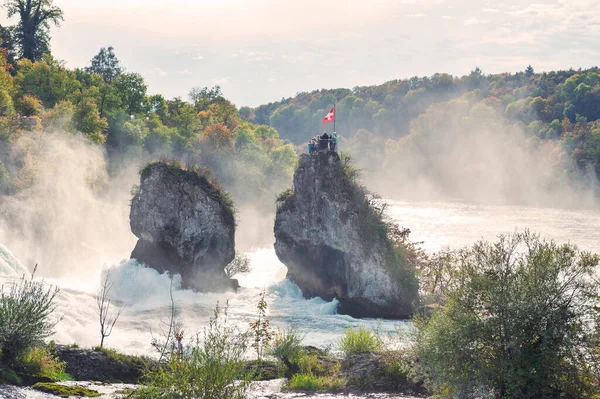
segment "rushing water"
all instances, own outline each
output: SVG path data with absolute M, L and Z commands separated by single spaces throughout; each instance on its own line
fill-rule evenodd
M 391 333 L 398 331 L 402 334 L 409 328 L 406 323 L 392 321 L 360 320 L 336 314 L 337 301 L 329 302 L 316 298 L 305 300 L 296 286 L 285 279 L 286 269 L 278 260 L 272 247 L 253 248 L 248 254 L 251 260 L 251 272 L 240 277 L 241 289 L 238 293 L 220 294 L 197 294 L 190 291 L 176 291 L 174 296 L 188 334 L 200 331 L 205 326 L 217 302 L 229 302 L 229 321 L 245 328 L 255 315 L 255 308 L 261 292 L 265 291 L 271 324 L 281 329 L 294 324 L 305 334 L 304 344 L 319 346 L 334 345 L 341 333 L 349 326 L 363 325 Z M 390 212 L 402 226 L 411 228 L 413 240 L 423 241 L 423 247 L 431 253 L 445 247 L 455 248 L 470 245 L 480 238 L 493 239 L 498 235 L 528 228 L 558 242 L 572 242 L 582 249 L 600 253 L 600 210 L 574 210 L 505 206 L 475 205 L 459 203 L 428 203 L 394 202 Z M 106 341 L 106 345 L 128 353 L 152 354 L 152 336 L 158 336 L 169 311 L 169 278 L 129 260 L 109 264 L 113 283 L 112 294 L 127 305 L 112 334 Z M 97 270 L 103 266 L 80 265 L 90 268 L 90 281 L 62 279 L 48 281 L 60 286 L 57 314 L 63 317 L 53 338 L 58 342 L 68 344 L 76 342 L 86 347 L 99 344 L 99 335 L 94 292 L 99 283 Z M 0 246 L 0 283 L 22 273 L 24 269 L 8 250 Z

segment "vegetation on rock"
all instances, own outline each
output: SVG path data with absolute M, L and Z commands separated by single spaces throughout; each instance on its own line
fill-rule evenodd
M 340 339 L 338 345 L 345 357 L 357 354 L 368 353 L 375 353 L 381 351 L 384 347 L 383 342 L 376 331 L 370 331 L 361 325 L 358 329 L 353 329 L 352 327 L 348 327 Z
M 79 397 L 96 397 L 101 395 L 98 391 L 82 387 L 76 386 L 70 386 L 53 383 L 37 383 L 31 388 L 38 390 L 42 392 L 49 393 L 60 397 L 67 398 L 72 396 Z

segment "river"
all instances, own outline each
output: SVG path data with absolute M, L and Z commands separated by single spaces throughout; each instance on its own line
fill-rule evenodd
M 318 298 L 304 299 L 296 286 L 285 279 L 286 269 L 278 260 L 271 245 L 253 248 L 247 251 L 251 261 L 251 272 L 240 277 L 241 290 L 236 294 L 198 294 L 184 290 L 175 291 L 174 297 L 187 333 L 201 332 L 218 301 L 222 305 L 229 303 L 229 321 L 245 329 L 255 316 L 255 309 L 261 292 L 265 291 L 271 324 L 280 330 L 293 325 L 303 332 L 305 345 L 328 346 L 335 350 L 336 342 L 344 330 L 350 326 L 365 325 L 389 334 L 401 342 L 410 328 L 406 322 L 391 321 L 361 320 L 336 314 L 336 301 L 328 302 Z M 559 243 L 568 242 L 576 244 L 580 249 L 600 253 L 600 209 L 580 210 L 549 208 L 535 208 L 504 205 L 478 205 L 456 202 L 416 202 L 392 201 L 389 213 L 400 225 L 411 229 L 413 241 L 422 241 L 422 247 L 430 253 L 445 248 L 457 248 L 470 245 L 482 238 L 492 240 L 499 235 L 519 231 L 527 228 Z M 127 353 L 152 354 L 151 339 L 159 335 L 169 311 L 169 278 L 128 259 L 108 264 L 113 284 L 112 293 L 127 305 L 111 336 L 106 339 L 106 345 Z M 46 279 L 61 287 L 57 312 L 62 318 L 53 339 L 64 344 L 77 343 L 82 346 L 93 346 L 99 344 L 98 325 L 94 295 L 94 283 L 64 279 Z M 5 248 L 0 248 L 0 282 L 22 272 L 18 263 Z

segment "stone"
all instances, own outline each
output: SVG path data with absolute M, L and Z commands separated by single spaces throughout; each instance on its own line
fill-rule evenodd
M 131 203 L 130 224 L 132 232 L 139 238 L 131 257 L 161 272 L 168 272 L 181 275 L 183 288 L 189 288 L 202 292 L 219 292 L 238 289 L 237 280 L 228 279 L 223 269 L 235 258 L 235 223 L 232 203 L 227 194 L 212 181 L 206 170 L 185 170 L 179 166 L 158 162 L 149 165 L 142 171 L 141 184 Z
M 294 177 L 294 188 L 280 195 L 274 230 L 276 240 L 275 247 L 277 256 L 288 269 L 287 277 L 298 285 L 305 297 L 320 297 L 326 300 L 339 299 L 338 312 L 356 317 L 405 318 L 410 316 L 418 288 L 411 266 L 389 239 L 387 227 L 369 201 L 368 193 L 349 176 L 347 160 L 341 160 L 337 153 L 330 152 L 313 155 L 302 155 Z

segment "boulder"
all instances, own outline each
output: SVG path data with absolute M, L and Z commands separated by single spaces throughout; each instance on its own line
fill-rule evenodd
M 424 387 L 422 381 L 415 381 L 408 375 L 407 364 L 400 353 L 394 352 L 385 352 L 383 353 L 364 353 L 349 356 L 342 361 L 340 375 L 346 382 L 346 387 L 349 389 L 362 392 L 394 392 L 417 397 L 430 397 L 427 391 Z
M 125 355 L 109 349 L 88 349 L 78 348 L 61 345 L 54 346 L 54 354 L 60 360 L 66 363 L 66 371 L 75 381 L 95 381 L 110 382 L 139 383 L 146 371 L 150 368 L 156 366 L 156 362 L 148 358 Z
M 337 298 L 340 303 L 337 312 L 357 317 L 406 318 L 411 314 L 418 287 L 412 270 L 401 250 L 392 243 L 388 236 L 388 227 L 372 204 L 367 191 L 354 181 L 354 173 L 347 159 L 342 161 L 337 153 L 330 152 L 313 155 L 302 155 L 294 176 L 293 189 L 282 193 L 279 198 L 274 230 L 276 239 L 275 248 L 277 256 L 288 269 L 287 277 L 298 285 L 305 297 L 320 297 L 327 300 Z
M 232 203 L 228 196 L 211 180 L 207 171 L 199 169 L 195 170 L 184 170 L 181 166 L 158 162 L 148 165 L 142 172 L 140 186 L 131 202 L 130 222 L 131 230 L 139 239 L 131 257 L 161 272 L 168 272 L 181 275 L 183 287 L 202 292 L 218 292 L 238 288 L 237 280 L 230 280 L 226 275 L 223 268 L 235 258 L 235 223 Z

